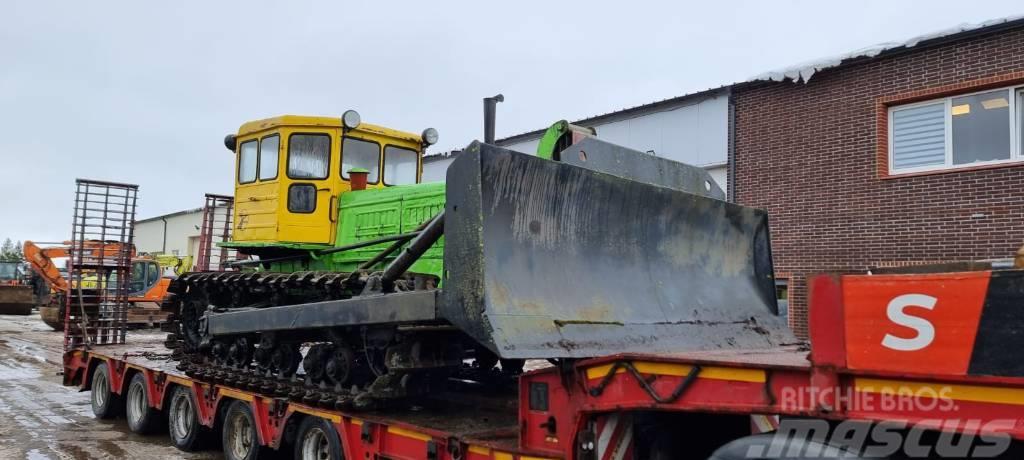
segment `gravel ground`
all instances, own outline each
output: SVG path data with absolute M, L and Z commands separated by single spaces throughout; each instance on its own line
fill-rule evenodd
M 28 316 L 0 315 L 0 459 L 178 459 L 213 459 L 222 458 L 219 452 L 212 451 L 190 454 L 179 451 L 172 446 L 165 433 L 143 436 L 129 432 L 125 420 L 103 421 L 93 418 L 88 393 L 61 385 L 62 334 L 50 330 L 36 315 Z

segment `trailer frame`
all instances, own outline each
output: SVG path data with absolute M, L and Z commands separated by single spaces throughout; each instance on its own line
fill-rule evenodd
M 108 366 L 112 391 L 122 395 L 135 372 L 144 375 L 150 407 L 163 410 L 172 386 L 188 387 L 199 404 L 201 425 L 214 428 L 229 401 L 244 401 L 253 412 L 260 444 L 276 449 L 289 442 L 290 430 L 302 417 L 318 417 L 329 422 L 338 433 L 345 458 L 512 460 L 629 458 L 639 442 L 632 438 L 630 420 L 643 413 L 729 414 L 777 421 L 778 416 L 891 423 L 906 422 L 941 431 L 961 432 L 965 427 L 944 424 L 945 420 L 1014 421 L 996 431 L 1024 441 L 1024 381 L 1023 377 L 898 371 L 851 366 L 849 359 L 855 352 L 845 334 L 855 330 L 847 314 L 863 307 L 851 292 L 880 291 L 905 285 L 910 289 L 988 276 L 992 271 L 943 275 L 818 276 L 811 280 L 811 347 L 802 344 L 762 350 L 692 352 L 660 355 L 622 354 L 573 361 L 567 360 L 522 374 L 511 404 L 485 395 L 476 400 L 467 392 L 462 410 L 456 400 L 451 409 L 388 413 L 338 410 L 291 402 L 264 394 L 193 379 L 176 370 L 173 363 L 160 357 L 162 344 L 152 341 L 131 345 L 110 345 L 68 351 L 64 358 L 64 384 L 88 390 L 94 370 L 101 362 Z M 922 395 L 906 393 L 903 388 L 930 390 L 939 400 L 939 389 L 947 389 L 956 409 L 906 405 L 890 408 L 864 407 L 849 396 L 882 395 L 897 401 L 921 401 Z

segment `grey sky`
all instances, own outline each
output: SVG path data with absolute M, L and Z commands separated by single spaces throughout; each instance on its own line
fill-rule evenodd
M 536 129 L 560 118 L 579 118 L 743 80 L 765 71 L 882 42 L 902 39 L 964 23 L 1023 13 L 1019 1 L 968 2 L 952 1 L 908 2 L 880 1 L 671 2 L 512 2 L 500 7 L 494 2 L 68 2 L 24 1 L 5 4 L 0 39 L 0 237 L 54 241 L 68 238 L 75 176 L 140 184 L 139 219 L 201 205 L 204 192 L 231 193 L 233 158 L 222 145 L 222 137 L 246 121 L 285 113 L 339 116 L 346 108 L 358 109 L 365 121 L 414 132 L 433 125 L 442 135 L 435 152 L 462 147 L 481 134 L 481 98 L 500 92 L 507 96 L 498 113 L 498 136 Z

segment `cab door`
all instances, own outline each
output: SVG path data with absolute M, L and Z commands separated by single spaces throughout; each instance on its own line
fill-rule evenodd
M 132 260 L 131 281 L 129 284 L 129 297 L 144 297 L 147 292 L 159 281 L 161 276 L 157 262 L 153 260 Z
M 286 180 L 282 182 L 280 212 L 279 240 L 283 242 L 325 244 L 333 243 L 334 239 L 337 199 L 338 178 L 331 168 L 337 165 L 339 148 L 337 130 L 296 128 L 285 132 L 284 155 Z

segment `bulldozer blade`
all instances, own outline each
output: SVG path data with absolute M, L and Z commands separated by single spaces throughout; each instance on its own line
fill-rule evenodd
M 444 276 L 438 314 L 503 358 L 583 358 L 618 353 L 665 353 L 702 350 L 762 348 L 797 342 L 782 317 L 778 317 L 766 212 L 714 199 L 474 142 L 452 163 L 447 173 Z
M 0 314 L 15 315 L 30 315 L 34 304 L 33 292 L 31 286 L 15 285 L 0 285 Z

